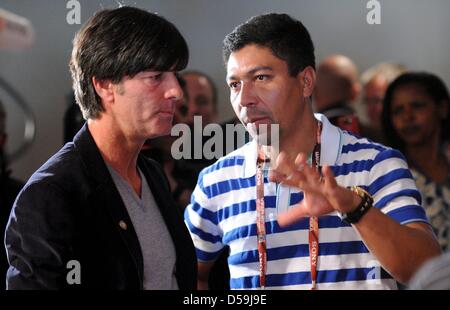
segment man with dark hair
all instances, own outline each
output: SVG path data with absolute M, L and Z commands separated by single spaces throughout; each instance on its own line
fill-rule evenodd
M 196 278 L 195 252 L 181 215 L 171 197 L 166 177 L 155 162 L 138 154 L 146 139 L 168 134 L 171 128 L 175 104 L 183 95 L 176 77 L 176 71 L 184 69 L 188 60 L 188 50 L 186 42 L 174 25 L 161 17 L 137 8 L 123 7 L 117 9 L 100 11 L 91 18 L 76 35 L 70 64 L 76 100 L 87 122 L 74 138 L 73 142 L 68 143 L 31 176 L 13 207 L 5 237 L 10 267 L 7 276 L 8 289 L 100 288 L 107 289 L 194 289 Z
M 224 51 L 231 102 L 236 114 L 249 131 L 254 140 L 224 157 L 201 173 L 190 203 L 185 212 L 185 219 L 196 247 L 199 270 L 199 288 L 205 288 L 210 268 L 225 246 L 229 246 L 230 287 L 236 289 L 272 288 L 279 289 L 375 289 L 397 288 L 396 281 L 407 282 L 418 266 L 430 257 L 438 255 L 440 250 L 420 203 L 420 196 L 405 162 L 399 152 L 356 137 L 335 127 L 322 115 L 313 113 L 310 98 L 315 87 L 314 48 L 309 33 L 301 22 L 285 14 L 267 14 L 252 18 L 227 35 L 224 41 Z M 275 155 L 280 152 L 275 164 Z M 274 168 L 269 175 L 269 166 Z

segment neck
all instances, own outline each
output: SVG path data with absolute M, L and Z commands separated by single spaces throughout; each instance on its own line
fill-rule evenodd
M 408 160 L 410 166 L 420 171 L 434 181 L 441 181 L 446 178 L 448 168 L 448 164 L 445 156 L 442 152 L 440 145 L 439 132 L 430 139 L 427 139 L 424 143 L 413 145 L 409 145 L 405 147 L 405 154 Z
M 137 178 L 139 178 L 137 171 L 137 157 L 144 141 L 140 142 L 130 140 L 106 117 L 102 116 L 100 119 L 88 121 L 88 127 L 99 150 L 104 160 L 122 176 L 126 180 L 131 183 L 135 183 Z
M 302 116 L 298 123 L 302 127 L 292 128 L 287 132 L 280 132 L 280 151 L 286 152 L 287 158 L 294 161 L 298 154 L 299 153 L 311 154 L 312 153 L 317 141 L 316 137 L 318 128 L 318 123 L 316 118 L 315 118 L 310 104 L 306 104 Z

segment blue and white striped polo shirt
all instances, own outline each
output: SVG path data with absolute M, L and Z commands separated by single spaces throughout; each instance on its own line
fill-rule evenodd
M 216 259 L 225 244 L 231 248 L 228 261 L 231 277 L 229 286 L 233 289 L 253 289 L 259 287 L 259 267 L 256 232 L 256 186 L 255 182 L 256 166 L 256 146 L 254 141 L 229 154 L 201 172 L 190 203 L 185 212 L 185 221 L 191 233 L 199 261 L 211 261 Z M 343 186 L 361 186 L 374 196 L 374 206 L 401 224 L 418 221 L 427 222 L 426 214 L 420 204 L 420 195 L 405 161 L 400 152 L 352 135 L 334 126 L 321 114 L 314 115 L 323 122 L 321 153 L 321 165 L 330 165 L 339 184 Z M 397 288 L 395 280 L 381 268 L 379 263 L 369 251 L 353 227 L 342 222 L 335 212 L 319 218 L 319 229 L 318 289 L 376 289 Z M 303 194 L 297 190 L 270 182 L 265 178 L 265 193 L 267 248 L 267 265 L 266 288 L 279 289 L 310 289 L 311 285 L 308 238 L 309 219 L 305 218 L 286 228 L 280 228 L 276 221 L 277 213 L 302 200 Z

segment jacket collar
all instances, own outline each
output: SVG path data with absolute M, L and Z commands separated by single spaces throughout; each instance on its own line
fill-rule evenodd
M 87 121 L 75 136 L 73 140 L 77 152 L 81 155 L 81 159 L 86 169 L 86 171 L 93 180 L 95 180 L 98 185 L 108 182 L 108 181 L 113 182 L 110 175 L 106 165 L 94 140 L 89 130 L 88 126 Z

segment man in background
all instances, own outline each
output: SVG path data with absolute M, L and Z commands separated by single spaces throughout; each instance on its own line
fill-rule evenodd
M 361 81 L 363 85 L 363 92 L 362 99 L 363 107 L 367 120 L 367 124 L 362 124 L 361 129 L 362 135 L 382 144 L 387 143 L 382 128 L 381 118 L 383 106 L 383 100 L 387 89 L 390 83 L 407 70 L 404 66 L 399 64 L 387 62 L 382 62 L 364 71 L 361 76 Z
M 343 55 L 332 55 L 325 58 L 319 65 L 317 71 L 317 76 L 316 85 L 314 93 L 314 101 L 317 112 L 324 114 L 329 119 L 331 123 L 345 130 L 360 134 L 360 127 L 358 118 L 355 113 L 352 105 L 359 96 L 361 87 L 358 78 L 358 69 L 351 59 Z

